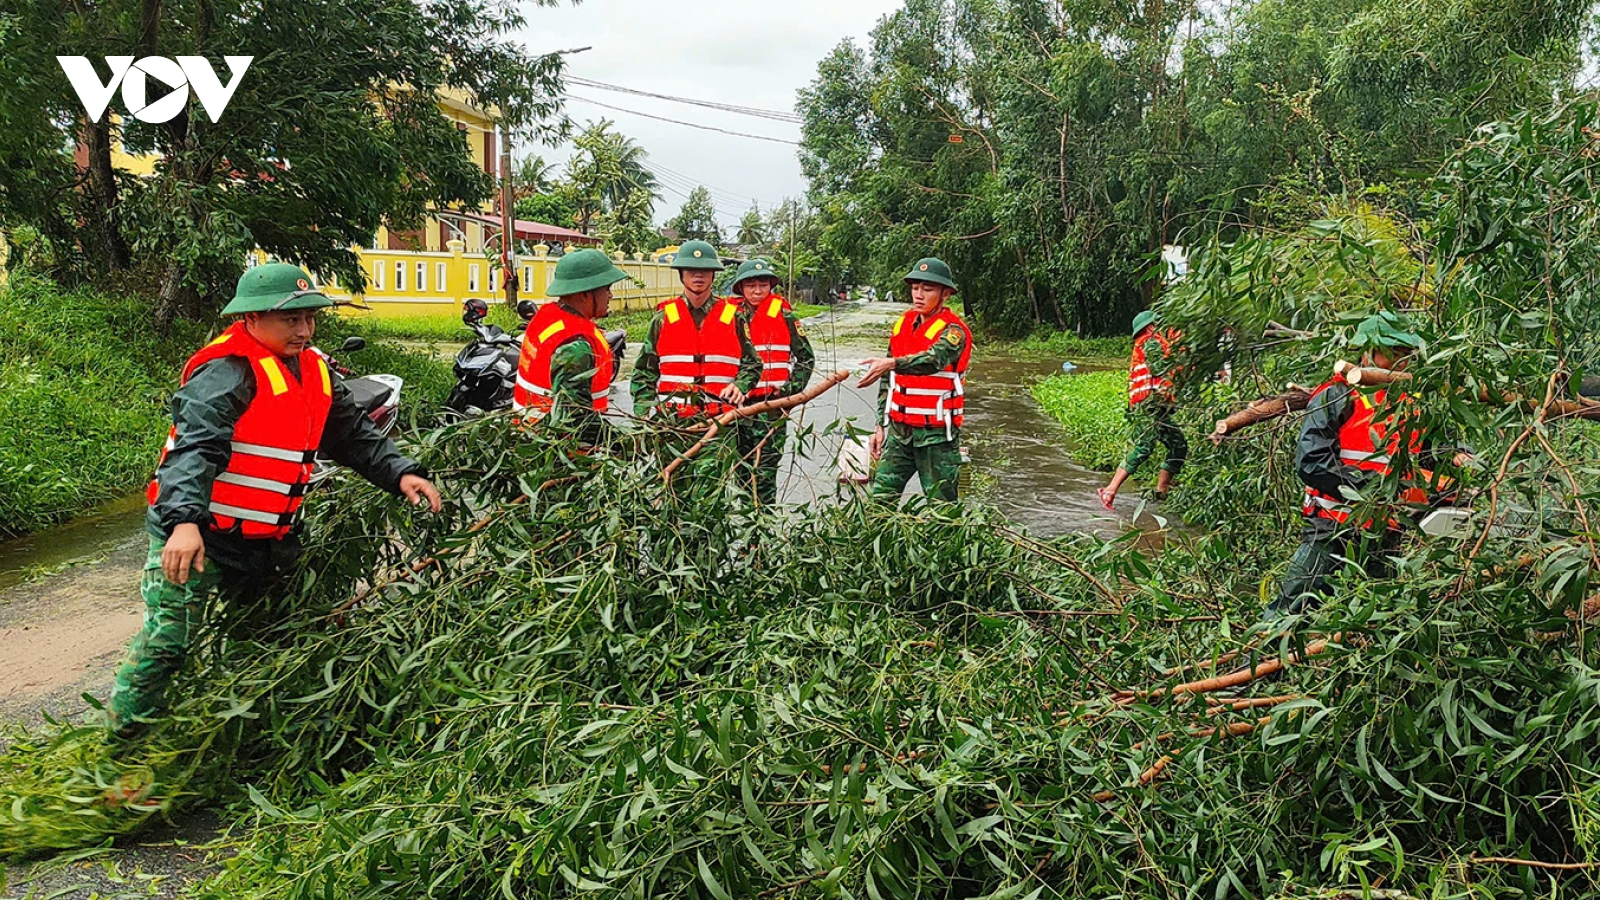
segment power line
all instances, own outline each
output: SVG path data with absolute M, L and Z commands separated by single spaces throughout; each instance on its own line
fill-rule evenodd
M 569 93 L 567 97 L 603 108 L 678 125 L 740 137 L 799 147 L 800 142 L 768 136 L 738 132 L 701 124 L 673 119 L 615 106 Z
M 685 104 L 715 110 L 793 124 L 800 124 L 802 120 L 796 113 L 737 105 L 655 93 L 574 76 L 567 76 L 566 81 L 574 85 Z

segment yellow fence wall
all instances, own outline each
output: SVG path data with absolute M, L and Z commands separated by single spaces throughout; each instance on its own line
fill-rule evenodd
M 335 279 L 318 285 L 333 298 L 344 300 L 357 299 L 372 309 L 368 315 L 389 316 L 439 315 L 456 318 L 464 300 L 475 297 L 493 303 L 504 298 L 497 259 L 493 264 L 482 255 L 466 253 L 461 241 L 451 241 L 447 252 L 357 249 L 368 280 L 365 294 L 356 298 Z M 680 292 L 680 283 L 671 265 L 656 258 L 632 259 L 612 254 L 617 265 L 635 281 L 620 283 L 614 288 L 613 310 L 621 311 L 648 309 Z M 545 245 L 537 245 L 533 256 L 520 259 L 521 283 L 520 299 L 544 301 L 559 257 L 548 257 Z M 267 260 L 258 252 L 256 262 Z

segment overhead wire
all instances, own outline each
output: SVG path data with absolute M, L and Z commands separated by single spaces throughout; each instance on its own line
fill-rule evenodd
M 702 124 L 669 118 L 613 105 L 570 93 L 566 95 L 570 99 L 588 103 L 602 108 L 664 122 L 734 136 L 799 147 L 799 142 L 770 136 L 735 131 Z
M 792 112 L 744 106 L 657 93 L 570 75 L 565 78 L 567 83 L 585 87 L 668 101 L 731 113 L 799 125 L 802 121 L 800 116 Z

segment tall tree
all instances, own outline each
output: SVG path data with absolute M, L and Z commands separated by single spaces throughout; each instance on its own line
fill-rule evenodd
M 556 111 L 561 58 L 530 55 L 507 38 L 526 23 L 518 8 L 490 0 L 416 3 L 409 0 L 333 0 L 309 5 L 288 0 L 195 0 L 183 3 L 103 0 L 92 3 L 23 3 L 0 16 L 0 74 L 9 85 L 0 114 L 0 219 L 33 225 L 51 240 L 62 276 L 121 281 L 130 268 L 157 285 L 156 325 L 215 308 L 253 246 L 361 287 L 364 279 L 351 245 L 366 244 L 378 227 L 413 228 L 430 207 L 478 204 L 490 193 L 490 180 L 470 162 L 460 135 L 437 106 L 440 91 L 455 91 L 481 106 L 499 108 L 514 127 L 533 123 Z M 164 124 L 136 122 L 117 95 L 101 122 L 89 122 L 55 56 L 205 56 L 226 79 L 223 54 L 255 58 L 218 123 L 194 104 Z M 111 146 L 120 139 L 133 152 L 154 152 L 162 159 L 151 178 L 136 179 L 111 170 Z M 84 149 L 81 167 L 68 148 L 76 143 Z
M 755 246 L 768 244 L 766 222 L 758 207 L 753 205 L 744 215 L 741 220 L 737 234 L 736 241 L 741 244 Z
M 691 191 L 677 215 L 668 221 L 667 227 L 676 230 L 681 241 L 704 240 L 718 247 L 722 240 L 719 226 L 717 222 L 715 206 L 708 189 L 703 186 L 698 186 Z
M 602 119 L 586 128 L 574 141 L 575 151 L 567 166 L 567 179 L 573 190 L 578 228 L 591 234 L 602 217 L 608 215 L 615 221 L 619 210 L 630 209 L 634 219 L 649 220 L 653 214 L 654 203 L 659 197 L 659 182 L 647 165 L 648 153 L 632 139 L 615 131 L 611 121 Z
M 1087 332 L 1118 332 L 1151 297 L 1155 254 L 1165 242 L 1196 243 L 1255 222 L 1301 223 L 1334 195 L 1358 195 L 1372 185 L 1405 199 L 1408 213 L 1431 211 L 1423 177 L 1481 124 L 1526 109 L 1547 109 L 1572 87 L 1591 10 L 1582 0 L 1468 0 L 1446 4 L 1414 0 L 1239 0 L 1214 4 L 1188 0 L 908 0 L 873 32 L 868 50 L 846 40 L 822 61 L 797 105 L 803 119 L 800 157 L 827 257 L 841 257 L 860 279 L 886 288 L 907 260 L 931 251 L 954 265 L 969 309 L 989 327 L 1019 333 L 1041 324 Z

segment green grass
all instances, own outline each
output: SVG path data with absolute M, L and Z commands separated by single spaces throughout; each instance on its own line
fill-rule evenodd
M 87 290 L 63 290 L 47 280 L 14 272 L 0 291 L 0 537 L 35 531 L 142 488 L 152 474 L 170 422 L 166 406 L 184 360 L 216 329 L 215 323 L 179 323 L 166 339 L 152 331 L 148 300 Z M 364 327 L 329 317 L 318 336 L 321 346 L 336 346 L 346 334 L 361 333 L 372 339 L 368 349 L 345 360 L 356 372 L 391 372 L 406 379 L 406 404 L 414 422 L 431 422 L 453 382 L 449 364 L 392 346 Z
M 1099 360 L 1126 360 L 1132 349 L 1132 337 L 1107 337 L 1081 338 L 1069 332 L 1049 331 L 1041 330 L 1008 345 L 1008 350 L 1014 354 L 1058 358 L 1066 361 Z
M 1071 454 L 1080 465 L 1102 471 L 1114 471 L 1127 451 L 1127 436 L 1124 414 L 1127 403 L 1127 376 L 1120 371 L 1054 375 L 1039 382 L 1033 388 L 1033 393 L 1043 409 L 1061 424 L 1066 433 Z
M 202 327 L 184 326 L 168 341 L 151 331 L 147 305 L 82 289 L 63 293 L 49 282 L 15 272 L 0 292 L 0 534 L 14 535 L 32 531 L 138 489 L 152 473 L 168 424 L 164 403 L 184 359 L 206 336 Z

